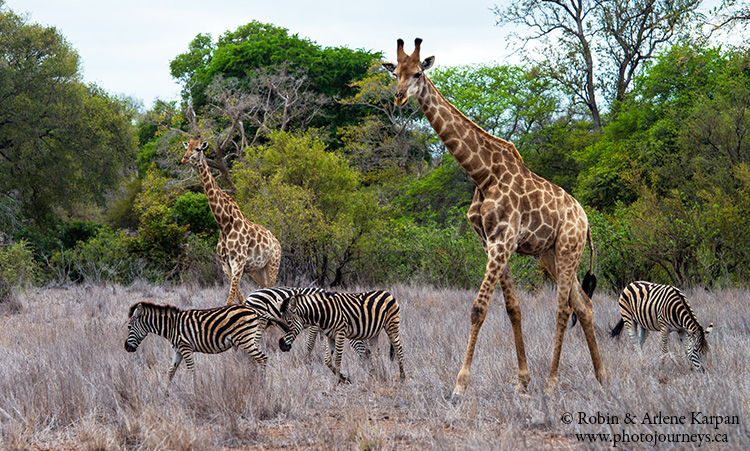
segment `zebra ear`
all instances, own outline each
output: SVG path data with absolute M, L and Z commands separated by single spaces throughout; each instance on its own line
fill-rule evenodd
M 286 313 L 289 309 L 294 309 L 296 306 L 296 296 L 290 296 L 283 301 L 279 309 L 279 310 L 282 315 Z
M 710 334 L 713 329 L 713 323 L 711 323 L 704 331 L 704 335 L 706 335 Z
M 138 302 L 140 303 L 135 304 L 130 308 L 128 316 L 130 318 L 136 317 L 141 315 L 143 310 L 142 303 Z

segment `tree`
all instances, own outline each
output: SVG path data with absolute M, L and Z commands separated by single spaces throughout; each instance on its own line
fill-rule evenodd
M 358 254 L 358 247 L 362 239 L 377 222 L 380 208 L 376 197 L 361 188 L 359 174 L 350 168 L 340 156 L 327 150 L 322 140 L 310 132 L 303 134 L 276 131 L 272 133 L 268 144 L 249 149 L 244 162 L 237 165 L 233 175 L 238 189 L 236 198 L 248 220 L 267 226 L 281 242 L 283 261 L 279 279 L 294 283 L 313 280 L 320 286 L 337 286 L 348 278 L 347 274 Z
M 573 104 L 580 103 L 586 105 L 591 117 L 593 126 L 597 131 L 602 126 L 601 107 L 597 98 L 597 90 L 615 86 L 614 92 L 610 93 L 609 102 L 621 101 L 640 65 L 653 56 L 655 51 L 668 42 L 695 19 L 700 0 L 630 0 L 626 1 L 608 0 L 529 0 L 518 3 L 513 3 L 504 10 L 496 6 L 494 11 L 498 18 L 497 25 L 514 24 L 525 26 L 531 30 L 531 34 L 522 39 L 523 46 L 537 40 L 543 41 L 545 60 L 541 62 L 548 75 L 572 96 Z M 602 62 L 597 64 L 597 55 Z
M 601 3 L 602 7 L 599 14 L 605 39 L 604 52 L 613 68 L 614 76 L 605 74 L 603 87 L 609 86 L 606 80 L 614 78 L 614 92 L 609 94 L 609 98 L 619 102 L 623 101 L 640 65 L 654 56 L 656 51 L 669 42 L 697 18 L 696 11 L 702 0 L 606 0 Z
M 559 102 L 553 89 L 548 80 L 540 77 L 535 73 L 516 66 L 484 64 L 480 65 L 439 68 L 432 73 L 430 78 L 443 95 L 460 111 L 486 131 L 503 139 L 518 142 L 536 129 L 550 124 L 559 106 Z
M 714 17 L 714 22 L 709 32 L 709 36 L 717 32 L 723 31 L 729 33 L 740 27 L 746 27 L 750 21 L 750 6 L 746 3 L 735 0 L 722 0 L 721 5 L 711 11 Z
M 213 44 L 210 35 L 199 34 L 190 44 L 188 52 L 179 55 L 169 63 L 172 76 L 182 82 L 185 100 L 190 100 L 197 112 L 207 103 L 207 89 L 217 75 L 241 80 L 260 69 L 284 67 L 287 74 L 304 73 L 312 90 L 331 98 L 343 98 L 354 94 L 348 83 L 365 76 L 372 60 L 380 58 L 381 54 L 341 47 L 322 48 L 310 40 L 301 38 L 297 35 L 290 35 L 287 29 L 254 21 L 232 31 L 228 31 Z M 346 114 L 341 115 L 331 103 L 329 112 L 339 121 L 346 121 Z M 280 72 L 277 68 L 271 71 Z
M 76 204 L 89 201 L 103 203 L 107 192 L 119 184 L 123 169 L 134 159 L 136 146 L 131 122 L 135 113 L 134 102 L 113 97 L 94 85 L 84 85 L 81 80 L 78 55 L 55 29 L 25 22 L 23 18 L 8 10 L 0 10 L 0 130 L 0 196 L 18 203 L 20 214 L 40 224 L 44 223 L 58 206 L 71 211 Z
M 350 157 L 351 162 L 363 171 L 370 173 L 396 168 L 402 171 L 408 171 L 411 166 L 420 166 L 431 158 L 430 138 L 433 134 L 430 126 L 420 123 L 423 114 L 414 101 L 403 107 L 396 107 L 393 101 L 396 82 L 379 61 L 374 61 L 366 77 L 353 81 L 349 84 L 356 93 L 338 102 L 344 105 L 354 107 L 362 111 L 357 123 L 340 126 L 338 130 L 339 139 L 344 143 L 342 151 Z

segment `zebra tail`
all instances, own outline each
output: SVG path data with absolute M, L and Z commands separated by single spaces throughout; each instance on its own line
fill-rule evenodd
M 390 347 L 390 352 L 389 357 L 390 355 L 390 360 L 393 361 L 395 360 L 395 350 L 393 345 L 391 342 Z
M 615 337 L 619 336 L 621 332 L 624 325 L 624 320 L 621 318 L 620 320 L 615 326 L 612 330 L 610 335 L 614 338 Z

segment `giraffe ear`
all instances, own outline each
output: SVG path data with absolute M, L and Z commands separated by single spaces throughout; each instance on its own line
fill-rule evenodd
M 187 142 L 183 142 L 183 145 L 186 150 L 187 150 L 187 149 L 189 145 L 189 143 Z
M 389 72 L 394 73 L 395 69 L 396 69 L 396 65 L 392 63 L 387 62 L 382 64 L 384 68 L 388 70 Z
M 200 145 L 199 150 L 201 151 L 205 151 L 207 149 L 208 145 L 208 143 L 206 142 L 204 142 Z
M 434 55 L 429 57 L 425 58 L 423 62 L 420 65 L 421 71 L 425 71 L 429 69 L 433 66 L 435 59 Z

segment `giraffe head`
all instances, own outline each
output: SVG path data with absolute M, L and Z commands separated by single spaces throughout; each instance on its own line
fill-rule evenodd
M 189 142 L 183 142 L 183 145 L 186 150 L 181 161 L 183 165 L 189 161 L 197 163 L 203 158 L 203 153 L 206 149 L 209 143 L 203 142 L 201 144 L 201 136 L 195 136 L 197 137 L 191 138 Z
M 404 105 L 407 101 L 409 97 L 415 94 L 424 86 L 425 80 L 422 73 L 432 67 L 434 62 L 434 55 L 420 61 L 420 47 L 422 40 L 421 38 L 415 38 L 415 49 L 411 55 L 407 55 L 403 48 L 405 42 L 401 39 L 397 39 L 397 64 L 388 63 L 384 63 L 383 66 L 397 77 L 397 85 L 394 103 L 398 106 Z

